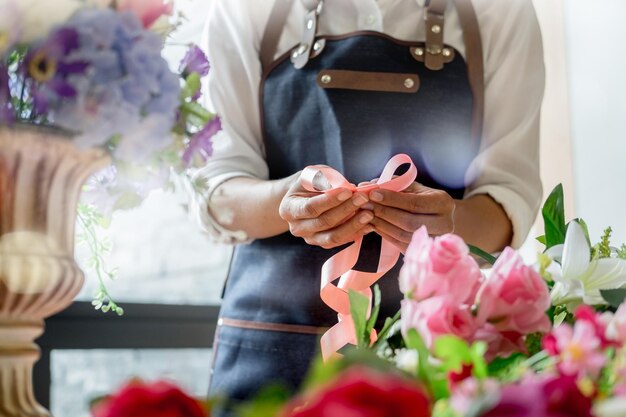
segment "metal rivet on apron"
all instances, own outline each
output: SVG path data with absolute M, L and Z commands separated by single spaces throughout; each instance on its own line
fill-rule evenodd
M 298 46 L 298 47 L 292 54 L 292 58 L 296 58 L 306 52 L 308 46 L 306 44 L 302 44 Z
M 441 26 L 439 25 L 433 25 L 431 29 L 432 32 L 436 34 L 439 34 L 441 31 Z
M 451 50 L 448 48 L 444 48 L 442 52 L 443 56 L 448 57 L 452 56 L 451 55 Z
M 331 82 L 332 81 L 332 77 L 330 75 L 326 74 L 322 76 L 320 80 L 322 83 L 327 84 Z
M 310 30 L 313 28 L 314 23 L 313 19 L 308 19 L 307 23 L 306 24 L 307 29 Z
M 218 326 L 222 326 L 223 324 L 223 320 L 221 317 L 219 320 L 218 318 L 217 324 Z
M 408 89 L 414 87 L 415 83 L 411 78 L 407 78 L 404 82 L 404 86 Z
M 415 48 L 414 50 L 414 54 L 417 56 L 422 56 L 424 55 L 424 51 L 423 48 Z

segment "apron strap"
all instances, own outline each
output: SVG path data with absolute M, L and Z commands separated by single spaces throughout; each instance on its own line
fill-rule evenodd
M 263 73 L 266 73 L 274 60 L 274 55 L 277 49 L 280 38 L 287 20 L 288 15 L 291 10 L 293 4 L 293 0 L 276 0 L 270 14 L 269 19 L 264 31 L 260 48 L 260 55 Z
M 485 87 L 484 74 L 483 52 L 481 35 L 475 11 L 470 0 L 454 0 L 458 14 L 463 33 L 466 52 L 467 67 L 469 80 L 473 95 L 474 100 L 473 111 L 473 124 L 472 135 L 475 140 L 480 141 L 482 135 L 484 111 L 484 91 Z
M 324 4 L 324 0 L 302 0 L 303 5 L 308 11 L 305 18 L 301 41 L 298 47 L 292 52 L 291 61 L 296 69 L 301 69 L 307 64 L 313 53 L 318 52 L 323 47 L 319 43 L 315 45 L 315 39 L 318 31 L 319 23 L 319 17 L 322 11 Z
M 442 53 L 444 45 L 444 19 L 445 11 L 449 0 L 431 0 L 424 12 L 424 16 L 426 23 L 426 52 L 424 61 L 427 68 L 431 70 L 439 70 L 443 68 L 444 64 L 444 57 Z

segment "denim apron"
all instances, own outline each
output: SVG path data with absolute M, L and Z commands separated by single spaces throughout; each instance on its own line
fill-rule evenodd
M 377 178 L 392 155 L 403 153 L 410 155 L 419 170 L 417 181 L 428 186 L 445 190 L 457 199 L 463 197 L 468 167 L 478 152 L 482 122 L 482 54 L 475 16 L 469 0 L 455 0 L 465 37 L 467 63 L 458 52 L 443 42 L 444 13 L 448 0 L 432 0 L 424 11 L 416 3 L 415 19 L 426 18 L 426 42 L 401 41 L 377 32 L 359 32 L 338 36 L 321 36 L 317 33 L 318 19 L 324 17 L 322 1 L 305 1 L 309 9 L 304 25 L 301 43 L 277 60 L 272 58 L 292 1 L 277 0 L 264 36 L 261 51 L 264 73 L 260 89 L 261 116 L 266 154 L 271 180 L 287 177 L 309 165 L 324 164 L 337 169 L 353 184 Z M 260 240 L 236 248 L 225 290 L 215 345 L 211 386 L 211 394 L 223 394 L 236 401 L 247 399 L 262 387 L 274 382 L 297 389 L 318 349 L 320 333 L 337 323 L 337 315 L 320 300 L 320 273 L 324 262 L 344 247 L 329 250 L 307 245 L 302 239 L 286 234 Z M 383 295 L 380 319 L 394 315 L 399 308 L 402 297 L 397 282 L 401 261 L 378 282 Z M 365 237 L 356 270 L 376 271 L 381 238 L 371 233 Z

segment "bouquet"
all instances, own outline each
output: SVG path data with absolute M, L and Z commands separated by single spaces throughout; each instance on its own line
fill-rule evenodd
M 210 66 L 201 50 L 192 45 L 179 68 L 171 70 L 161 54 L 164 44 L 163 34 L 175 28 L 167 23 L 173 10 L 173 3 L 162 0 L 60 0 L 41 2 L 30 0 L 0 0 L 0 123 L 6 125 L 17 123 L 54 126 L 72 133 L 74 142 L 80 147 L 101 147 L 111 152 L 112 166 L 89 181 L 87 190 L 92 192 L 88 201 L 95 203 L 105 212 L 137 205 L 149 191 L 166 183 L 172 171 L 179 172 L 203 162 L 212 152 L 211 138 L 220 128 L 220 121 L 198 103 L 201 78 L 207 75 Z
M 452 234 L 431 238 L 425 228 L 417 230 L 407 251 L 398 284 L 405 295 L 399 314 L 387 320 L 376 341 L 372 342 L 372 327 L 376 321 L 380 294 L 376 287 L 373 307 L 360 293 L 350 293 L 351 307 L 358 346 L 346 349 L 341 359 L 315 364 L 302 392 L 294 398 L 264 392 L 253 402 L 242 407 L 240 415 L 293 417 L 349 415 L 363 417 L 377 416 L 446 417 L 626 417 L 626 246 L 615 247 L 610 244 L 611 229 L 607 229 L 599 243 L 591 246 L 585 222 L 578 218 L 565 224 L 562 192 L 560 185 L 552 193 L 542 209 L 546 234 L 538 239 L 547 246 L 534 265 L 527 265 L 515 250 L 507 248 L 495 259 L 485 255 L 493 264 L 491 270 L 481 271 L 471 250 L 460 238 Z

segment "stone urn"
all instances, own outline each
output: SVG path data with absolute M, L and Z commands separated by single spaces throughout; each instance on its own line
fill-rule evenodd
M 100 149 L 78 150 L 74 145 L 70 134 L 49 128 L 17 124 L 13 126 L 0 126 L 0 417 L 28 417 L 50 416 L 49 412 L 37 402 L 33 394 L 32 374 L 33 366 L 39 357 L 39 348 L 33 341 L 44 332 L 44 319 L 68 307 L 83 285 L 84 277 L 73 256 L 76 210 L 82 184 L 92 174 L 111 163 L 108 154 Z

